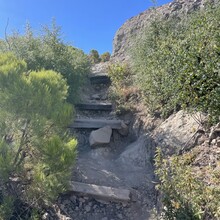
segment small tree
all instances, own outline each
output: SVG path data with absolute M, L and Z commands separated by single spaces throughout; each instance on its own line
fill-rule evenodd
M 72 167 L 76 153 L 76 147 L 77 141 L 68 137 L 65 128 L 69 122 L 73 115 L 72 106 L 66 102 L 68 87 L 61 74 L 51 71 L 27 72 L 26 63 L 17 59 L 13 54 L 0 54 L 0 188 L 2 195 L 0 206 L 0 216 L 4 219 L 13 214 L 18 219 L 22 218 L 17 209 L 17 214 L 13 213 L 14 207 L 9 208 L 8 205 L 14 206 L 18 201 L 22 204 L 26 204 L 31 205 L 26 210 L 48 204 L 56 198 L 58 194 L 67 189 Z
M 62 74 L 67 81 L 68 86 L 68 101 L 74 105 L 78 101 L 79 93 L 79 89 L 83 84 L 85 75 L 89 72 L 90 65 L 89 60 L 86 54 L 82 51 L 72 46 L 67 44 L 62 40 L 61 29 L 60 27 L 56 25 L 55 20 L 50 27 L 46 26 L 42 27 L 41 34 L 39 35 L 34 35 L 31 26 L 27 23 L 25 34 L 21 35 L 17 33 L 7 36 L 7 41 L 0 42 L 0 52 L 4 52 L 8 51 L 12 52 L 20 59 L 22 59 L 26 62 L 28 70 L 38 71 L 43 69 L 48 70 L 53 70 L 57 72 Z
M 102 62 L 106 62 L 110 60 L 110 56 L 111 56 L 109 52 L 106 52 L 102 54 L 101 57 L 100 57 Z
M 89 54 L 89 58 L 92 64 L 95 64 L 100 62 L 100 58 L 99 54 L 97 50 L 92 49 Z

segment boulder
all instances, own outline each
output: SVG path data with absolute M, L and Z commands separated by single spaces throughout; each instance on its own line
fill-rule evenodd
M 127 164 L 138 167 L 145 167 L 150 164 L 148 164 L 151 157 L 150 152 L 150 148 L 152 148 L 153 144 L 148 137 L 142 136 L 139 139 L 128 146 L 126 148 L 123 153 L 122 152 L 119 158 L 118 157 L 118 162 L 120 162 L 124 164 Z
M 104 127 L 99 129 L 91 132 L 89 139 L 89 142 L 91 147 L 94 146 L 105 144 L 106 144 L 110 143 L 110 139 L 112 134 L 112 128 L 110 126 L 106 126 Z
M 186 146 L 190 147 L 195 145 L 196 141 L 199 137 L 197 136 L 201 133 L 198 133 L 198 129 L 200 128 L 200 125 L 195 118 L 199 117 L 204 121 L 206 120 L 206 116 L 200 113 L 198 113 L 194 114 L 194 116 L 182 110 L 178 112 L 174 114 L 173 114 L 168 118 L 153 131 L 152 136 L 156 144 L 156 145 L 161 147 L 165 150 L 166 148 L 167 153 L 172 153 L 170 154 L 177 152 L 185 146 Z

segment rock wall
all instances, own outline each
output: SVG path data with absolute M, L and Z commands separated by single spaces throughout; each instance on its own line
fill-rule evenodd
M 140 36 L 150 23 L 156 13 L 164 18 L 173 17 L 178 17 L 185 16 L 193 11 L 203 8 L 206 2 L 217 4 L 220 0 L 175 0 L 172 2 L 156 8 L 155 11 L 153 8 L 145 11 L 136 16 L 132 17 L 123 24 L 116 33 L 113 42 L 113 51 L 111 59 L 113 60 L 117 59 L 121 60 L 125 60 L 129 59 L 129 50 L 133 44 L 135 36 Z

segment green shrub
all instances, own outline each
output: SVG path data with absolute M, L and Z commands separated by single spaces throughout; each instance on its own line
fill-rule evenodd
M 0 44 L 0 51 L 3 52 L 12 51 L 19 59 L 23 59 L 27 64 L 27 69 L 30 70 L 38 71 L 43 69 L 48 70 L 53 70 L 57 72 L 62 74 L 67 81 L 69 88 L 68 102 L 75 103 L 78 101 L 79 93 L 79 89 L 83 84 L 85 75 L 89 72 L 89 61 L 87 56 L 82 51 L 64 43 L 61 38 L 61 29 L 53 22 L 51 28 L 47 26 L 43 27 L 40 35 L 35 36 L 29 24 L 26 27 L 26 31 L 24 35 L 22 35 L 15 33 L 12 35 L 7 37 L 7 40 Z
M 174 18 L 162 21 L 160 19 L 153 21 L 143 37 L 135 45 L 133 49 L 133 70 L 137 75 L 137 82 L 145 95 L 145 100 L 151 112 L 158 110 L 167 115 L 180 106 L 189 110 L 206 112 L 209 113 L 211 118 L 217 118 L 220 114 L 220 68 L 219 64 L 220 52 L 220 38 L 219 31 L 220 7 L 216 5 L 216 8 L 207 8 L 192 15 L 180 21 Z
M 108 74 L 111 80 L 111 85 L 109 95 L 111 99 L 115 102 L 117 109 L 117 113 L 121 113 L 125 111 L 129 111 L 132 110 L 133 102 L 139 101 L 137 100 L 138 92 L 137 88 L 133 86 L 133 77 L 129 67 L 128 64 L 124 63 L 123 64 L 117 63 L 115 63 L 108 66 Z
M 67 190 L 73 164 L 76 154 L 76 149 L 77 141 L 68 135 L 65 128 L 73 116 L 73 109 L 71 105 L 66 102 L 68 91 L 68 87 L 65 80 L 62 75 L 51 70 L 33 71 L 27 71 L 27 66 L 25 62 L 17 59 L 13 54 L 0 54 L 0 186 L 2 197 L 0 204 L 0 216 L 9 215 L 8 209 L 12 211 L 15 204 L 18 200 L 23 204 L 27 204 L 26 209 L 38 208 L 49 204 L 56 199 L 59 193 Z M 7 206 L 12 205 L 11 209 Z M 19 219 L 19 216 L 15 216 Z
M 89 54 L 89 58 L 91 63 L 94 64 L 96 64 L 100 62 L 101 60 L 101 59 L 97 50 L 92 49 Z
M 220 191 L 219 168 L 219 160 L 217 163 L 217 167 L 206 166 L 202 167 L 196 167 L 193 163 L 198 153 L 195 150 L 181 156 L 172 156 L 166 159 L 162 152 L 158 147 L 155 161 L 156 169 L 156 173 L 159 179 L 160 183 L 157 188 L 161 191 L 162 197 L 162 202 L 163 206 L 162 213 L 164 219 L 174 220 L 174 219 L 178 220 L 187 219 L 191 220 L 202 219 L 211 219 L 216 220 L 220 218 L 220 204 L 219 195 Z M 202 172 L 197 171 L 201 170 Z
M 110 60 L 110 56 L 111 56 L 109 52 L 106 52 L 104 53 L 100 56 L 101 62 L 106 62 Z

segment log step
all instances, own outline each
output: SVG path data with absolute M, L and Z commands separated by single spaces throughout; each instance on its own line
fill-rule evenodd
M 95 184 L 88 184 L 77 182 L 72 182 L 74 181 L 70 182 L 70 191 L 71 191 L 88 195 L 103 199 L 105 200 L 112 201 L 128 202 L 131 201 L 131 194 L 130 190 L 126 189 L 121 189 L 110 187 L 94 185 Z
M 113 129 L 120 129 L 122 128 L 121 121 L 119 120 L 113 120 L 97 119 L 75 119 L 75 120 L 72 125 L 69 126 L 69 128 L 92 128 L 96 129 L 97 128 L 101 128 L 106 126 L 110 126 Z
M 96 76 L 91 76 L 90 79 L 91 84 L 106 84 L 110 83 L 110 78 L 106 75 L 94 75 Z
M 105 111 L 112 111 L 112 104 L 110 103 L 80 103 L 82 104 L 78 104 L 76 105 L 77 109 L 82 110 L 90 110 Z

